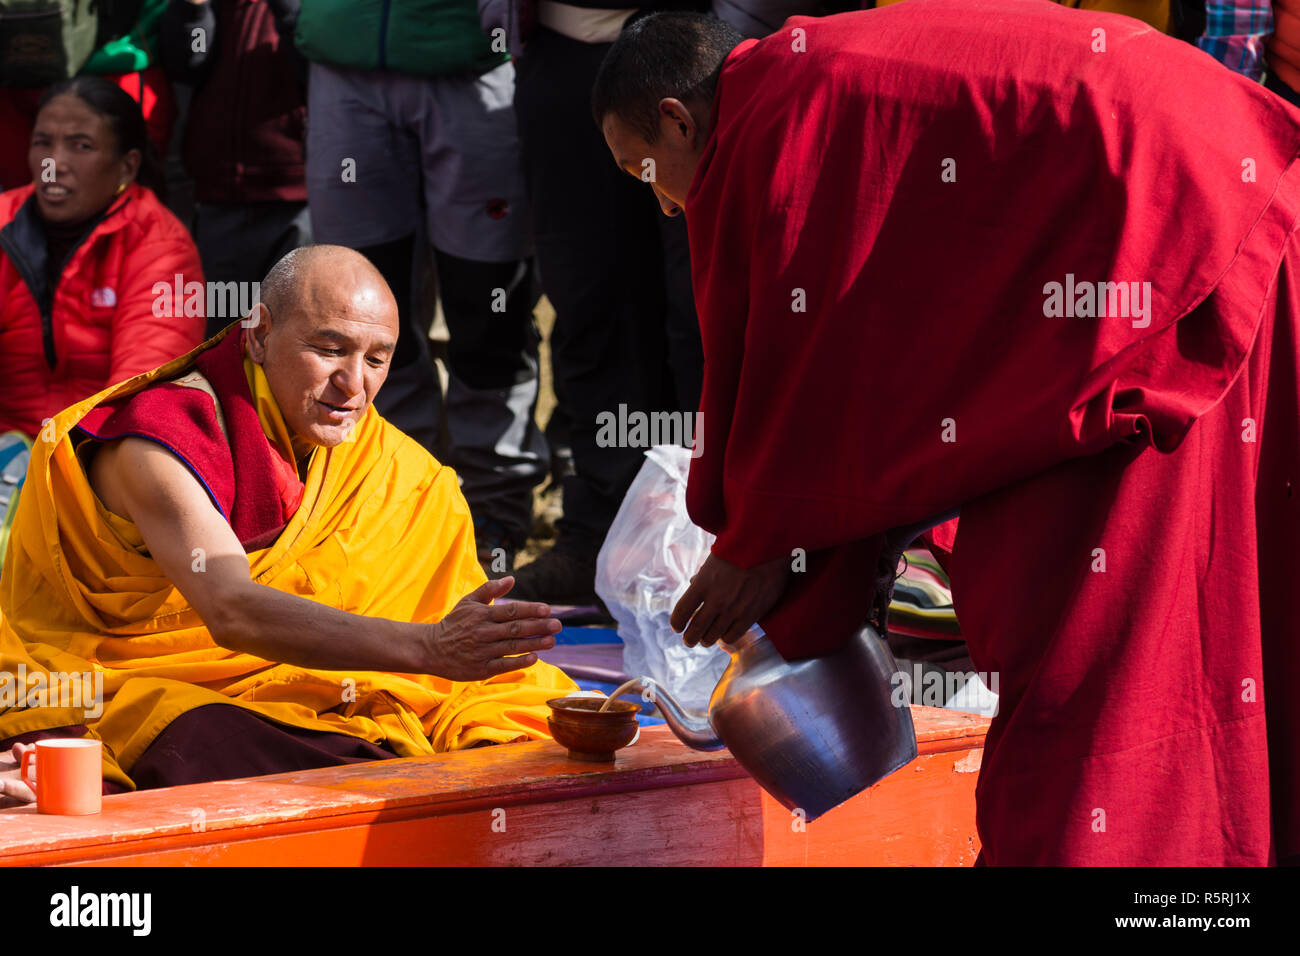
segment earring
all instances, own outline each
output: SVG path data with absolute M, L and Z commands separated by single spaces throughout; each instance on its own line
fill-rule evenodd
M 125 191 L 127 187 L 127 183 L 120 183 L 115 193 L 115 196 L 119 196 Z

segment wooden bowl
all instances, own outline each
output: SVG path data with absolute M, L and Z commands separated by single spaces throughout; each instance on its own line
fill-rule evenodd
M 608 698 L 584 697 L 566 697 L 547 701 L 552 713 L 548 720 L 548 726 L 556 742 L 565 747 L 571 759 L 595 762 L 613 762 L 616 751 L 626 746 L 636 737 L 638 730 L 636 716 L 641 708 L 633 701 L 615 700 L 606 712 L 599 711 Z

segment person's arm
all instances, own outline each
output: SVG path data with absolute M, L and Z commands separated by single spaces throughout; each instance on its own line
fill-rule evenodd
M 514 579 L 491 580 L 466 597 L 441 621 L 430 624 L 393 621 L 348 613 L 251 581 L 247 557 L 234 533 L 189 469 L 167 449 L 146 439 L 128 438 L 104 445 L 92 461 L 89 479 L 105 506 L 135 522 L 153 559 L 197 612 L 219 646 L 272 661 L 325 670 L 367 670 L 431 674 L 458 681 L 479 680 L 532 665 L 538 651 L 555 645 L 551 634 L 560 629 L 546 605 L 517 602 L 493 606 L 487 602 L 508 592 Z
M 159 59 L 168 79 L 194 87 L 201 85 L 210 74 L 214 66 L 216 54 L 216 20 L 213 5 L 209 0 L 170 0 L 159 22 Z
M 23 753 L 34 748 L 34 744 L 22 743 L 14 743 L 11 748 L 5 748 L 0 754 L 0 809 L 32 803 L 36 801 L 36 795 L 23 779 L 21 773 L 21 762 Z

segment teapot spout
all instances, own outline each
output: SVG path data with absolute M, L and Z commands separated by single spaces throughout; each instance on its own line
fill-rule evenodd
M 714 731 L 707 716 L 696 715 L 682 708 L 665 689 L 661 687 L 651 678 L 641 677 L 640 682 L 647 692 L 648 699 L 656 705 L 669 727 L 681 742 L 692 749 L 700 751 L 716 751 L 724 748 L 724 744 Z

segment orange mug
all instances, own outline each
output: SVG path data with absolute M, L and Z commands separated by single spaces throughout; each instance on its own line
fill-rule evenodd
M 98 739 L 74 738 L 58 738 L 37 741 L 34 749 L 23 752 L 20 770 L 22 780 L 37 794 L 37 810 L 42 813 L 68 815 L 86 815 L 100 812 L 102 795 L 102 744 Z

